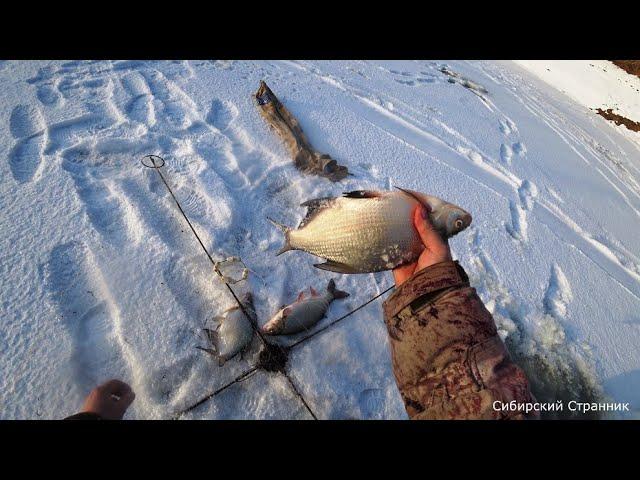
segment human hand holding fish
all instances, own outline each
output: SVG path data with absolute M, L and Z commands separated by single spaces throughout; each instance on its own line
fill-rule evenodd
M 413 223 L 425 248 L 416 261 L 408 264 L 402 265 L 392 270 L 397 288 L 417 272 L 434 264 L 452 260 L 450 249 L 448 243 L 435 229 L 429 218 L 431 211 L 429 204 L 416 205 L 412 212 Z

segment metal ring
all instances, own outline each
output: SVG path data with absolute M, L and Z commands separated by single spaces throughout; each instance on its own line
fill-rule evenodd
M 165 161 L 162 157 L 155 155 L 150 154 L 145 156 L 141 159 L 141 163 L 148 168 L 155 168 L 157 169 L 162 167 L 165 165 Z

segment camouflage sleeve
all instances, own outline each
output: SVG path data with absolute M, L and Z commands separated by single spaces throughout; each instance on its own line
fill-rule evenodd
M 384 303 L 385 322 L 389 332 L 394 374 L 408 414 L 413 419 L 483 419 L 524 418 L 521 412 L 494 410 L 493 402 L 534 402 L 524 372 L 512 362 L 504 344 L 498 335 L 493 318 L 469 283 L 466 273 L 457 261 L 438 263 L 418 272 L 394 291 Z
M 81 412 L 64 418 L 64 420 L 102 420 L 102 418 L 99 414 L 92 412 Z

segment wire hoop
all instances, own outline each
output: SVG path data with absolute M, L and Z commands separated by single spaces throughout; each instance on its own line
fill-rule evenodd
M 150 154 L 143 157 L 141 160 L 142 165 L 148 168 L 159 169 L 165 165 L 165 161 L 162 157 L 155 155 Z

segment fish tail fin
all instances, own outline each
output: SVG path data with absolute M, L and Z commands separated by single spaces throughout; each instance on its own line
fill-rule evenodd
M 278 256 L 288 251 L 293 250 L 295 248 L 291 246 L 289 238 L 289 233 L 287 230 L 284 234 L 285 238 L 285 242 L 283 246 L 276 254 L 276 256 Z
M 268 221 L 282 231 L 286 233 L 287 232 L 291 229 L 290 228 L 276 221 L 269 217 L 266 217 Z
M 339 299 L 348 297 L 350 295 L 348 292 L 344 291 L 338 290 L 335 285 L 335 280 L 331 279 L 328 284 L 327 289 L 328 291 L 334 298 Z
M 276 257 L 286 252 L 295 249 L 291 246 L 289 238 L 290 228 L 274 220 L 267 216 L 267 220 L 270 222 L 284 233 L 285 241 L 284 246 L 277 252 Z
M 286 242 L 284 246 L 276 253 L 276 256 L 278 256 L 286 252 L 294 249 L 289 243 L 287 239 Z

